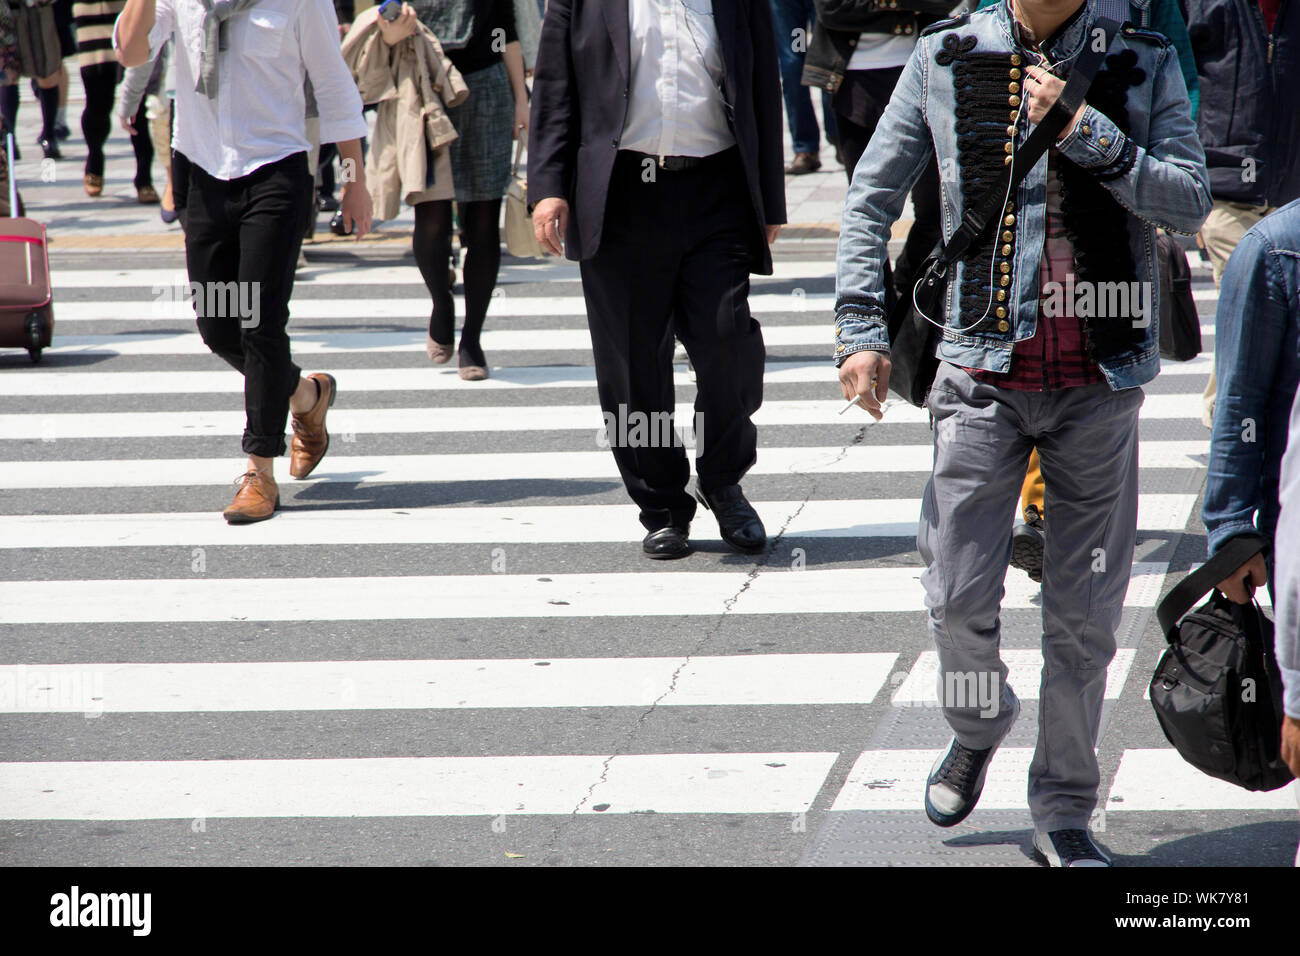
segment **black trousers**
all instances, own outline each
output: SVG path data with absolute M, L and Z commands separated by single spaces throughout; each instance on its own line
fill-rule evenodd
M 654 427 L 675 409 L 672 358 L 675 336 L 683 342 L 696 372 L 696 471 L 703 490 L 737 483 L 756 460 L 757 432 L 749 417 L 761 406 L 765 353 L 761 329 L 748 310 L 749 272 L 756 237 L 753 210 L 738 155 L 734 147 L 691 169 L 672 173 L 647 164 L 640 154 L 620 152 L 613 170 L 599 250 L 580 264 L 601 407 L 614 430 L 606 429 L 619 471 L 647 530 L 674 524 L 683 527 L 694 517 L 696 502 L 686 491 L 690 469 L 682 443 L 663 440 L 663 429 Z
M 833 101 L 846 170 L 850 183 L 857 163 L 869 144 L 901 72 L 901 68 L 848 72 Z M 918 271 L 942 237 L 942 219 L 940 185 L 937 160 L 933 157 L 912 190 L 913 223 L 893 271 L 893 283 L 900 295 L 914 283 Z M 885 275 L 889 278 L 888 262 Z
M 177 152 L 172 170 L 185 179 L 185 188 L 174 191 L 184 227 L 189 280 L 204 294 L 195 296 L 199 330 L 208 348 L 244 375 L 246 419 L 242 450 L 249 455 L 274 458 L 284 454 L 289 399 L 297 387 L 302 372 L 292 361 L 288 332 L 289 304 L 306 218 L 311 213 L 313 182 L 305 153 L 297 153 L 234 180 L 218 180 Z M 244 302 L 256 302 L 257 314 L 252 317 L 227 307 L 232 300 L 220 293 L 232 283 Z

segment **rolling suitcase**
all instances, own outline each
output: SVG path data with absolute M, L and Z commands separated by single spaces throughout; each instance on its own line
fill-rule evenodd
M 36 221 L 13 215 L 22 211 L 17 195 L 13 156 L 13 134 L 7 137 L 5 174 L 8 181 L 10 218 L 0 219 L 0 347 L 26 348 L 33 362 L 39 362 L 42 350 L 51 344 L 54 320 L 45 227 Z

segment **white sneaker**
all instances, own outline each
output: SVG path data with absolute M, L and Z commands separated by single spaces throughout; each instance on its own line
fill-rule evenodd
M 1087 829 L 1064 829 L 1049 832 L 1035 831 L 1033 842 L 1035 857 L 1050 867 L 1111 867 L 1112 860 L 1093 840 Z

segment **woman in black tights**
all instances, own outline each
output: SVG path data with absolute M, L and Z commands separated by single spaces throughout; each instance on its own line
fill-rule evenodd
M 499 272 L 501 205 L 510 174 L 511 143 L 529 123 L 522 51 L 516 35 L 512 0 L 419 0 L 411 5 L 417 15 L 442 41 L 458 30 L 469 31 L 463 45 L 446 51 L 471 92 L 465 101 L 447 112 L 459 135 L 449 146 L 459 230 L 465 255 L 463 271 L 465 310 L 458 352 L 459 375 L 468 382 L 488 378 L 488 366 L 479 339 Z M 450 199 L 415 204 L 414 255 L 433 301 L 426 346 L 430 359 L 439 364 L 449 361 L 453 350 L 455 319 L 450 270 L 453 219 Z
M 81 122 L 88 149 L 83 181 L 85 192 L 92 197 L 101 196 L 104 184 L 104 146 L 112 127 L 112 110 L 121 71 L 112 49 L 112 33 L 114 21 L 125 5 L 125 0 L 74 0 L 72 7 L 76 28 L 80 69 L 86 99 Z M 136 134 L 130 136 L 136 160 L 135 185 L 139 202 L 143 204 L 158 204 L 160 199 L 152 184 L 153 147 L 145 120 L 142 104 L 135 121 Z

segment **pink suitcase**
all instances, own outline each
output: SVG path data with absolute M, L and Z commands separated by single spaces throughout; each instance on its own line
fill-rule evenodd
M 33 362 L 39 362 L 42 350 L 51 344 L 54 320 L 45 227 L 34 220 L 13 215 L 21 211 L 13 171 L 13 137 L 10 133 L 6 146 L 6 176 L 9 181 L 9 209 L 11 218 L 0 218 L 0 347 L 26 348 Z

